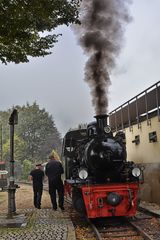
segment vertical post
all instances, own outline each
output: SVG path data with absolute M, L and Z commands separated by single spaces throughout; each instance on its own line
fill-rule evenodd
M 132 131 L 131 123 L 130 114 L 130 109 L 129 100 L 128 102 L 128 118 L 129 130 Z
M 158 121 L 160 121 L 160 108 L 159 103 L 160 105 L 159 100 L 159 96 L 158 91 L 159 93 L 158 82 L 156 85 L 156 99 L 157 111 Z
M 14 125 L 17 124 L 18 124 L 18 114 L 16 109 L 14 109 L 9 119 L 10 131 L 10 174 L 9 178 L 8 195 L 8 217 L 12 217 L 16 212 L 15 195 L 16 190 L 17 186 L 15 185 L 14 178 Z
M 137 118 L 138 130 L 141 126 L 140 123 L 139 114 L 138 101 L 138 97 L 136 97 L 136 112 Z
M 118 128 L 117 127 L 117 113 L 115 109 L 115 128 L 117 133 Z
M 122 131 L 124 129 L 123 116 L 123 109 L 121 105 L 121 125 Z

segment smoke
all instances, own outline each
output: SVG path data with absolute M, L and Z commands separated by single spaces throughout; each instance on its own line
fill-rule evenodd
M 108 102 L 108 89 L 111 83 L 109 75 L 111 71 L 115 66 L 115 61 L 119 53 L 123 43 L 124 27 L 131 19 L 128 13 L 128 4 L 132 2 L 129 0 L 82 0 L 80 12 L 80 17 L 81 25 L 76 27 L 75 32 L 78 37 L 78 41 L 88 56 L 89 57 L 85 67 L 85 81 L 89 84 L 91 91 L 92 99 L 92 103 L 95 109 L 96 114 L 103 114 L 107 112 Z

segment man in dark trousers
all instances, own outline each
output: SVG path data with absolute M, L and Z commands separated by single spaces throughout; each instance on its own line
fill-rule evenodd
M 53 210 L 57 210 L 56 192 L 57 190 L 58 194 L 58 198 L 59 208 L 60 206 L 61 210 L 64 210 L 64 188 L 63 183 L 61 178 L 61 174 L 65 173 L 64 172 L 63 167 L 60 161 L 55 159 L 54 154 L 53 154 L 49 156 L 49 161 L 46 165 L 45 174 L 46 174 L 48 178 L 49 188 L 49 192 L 52 204 Z
M 42 169 L 42 168 L 41 164 L 36 164 L 36 168 L 30 172 L 29 178 L 33 181 L 33 185 L 34 199 L 34 205 L 36 208 L 41 209 L 41 199 L 43 190 L 43 186 L 44 172 Z

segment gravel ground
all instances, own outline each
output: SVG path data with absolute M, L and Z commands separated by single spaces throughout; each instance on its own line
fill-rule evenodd
M 17 212 L 19 209 L 23 209 L 30 208 L 30 209 L 34 208 L 33 201 L 33 192 L 31 186 L 27 185 L 20 185 L 20 188 L 16 190 L 16 206 Z M 0 211 L 2 211 L 7 212 L 8 204 L 8 193 L 6 192 L 0 192 Z M 43 190 L 42 201 L 42 208 L 51 208 L 51 204 L 50 199 L 48 192 L 44 191 Z
M 0 240 L 15 240 L 27 239 L 31 240 L 34 239 L 38 240 L 39 239 L 56 240 L 60 239 L 61 240 L 67 239 L 68 240 L 75 239 L 74 230 L 71 222 L 70 222 L 68 213 L 72 211 L 68 208 L 66 204 L 66 210 L 63 214 L 59 209 L 57 212 L 53 212 L 51 208 L 51 204 L 49 195 L 47 191 L 43 191 L 42 200 L 42 209 L 40 210 L 35 209 L 33 205 L 33 194 L 32 187 L 28 185 L 23 185 L 21 184 L 19 189 L 17 189 L 16 194 L 16 203 L 17 213 L 25 213 L 27 208 L 27 211 L 34 213 L 34 214 L 31 220 L 33 228 L 28 227 L 28 230 L 24 228 L 24 230 L 7 230 L 7 228 L 3 234 L 0 228 Z M 80 223 L 80 225 L 76 227 L 76 240 L 96 240 L 93 236 L 88 239 L 88 234 L 90 230 L 87 225 L 83 228 Z M 8 203 L 8 194 L 5 192 L 0 192 L 0 214 L 7 213 Z M 147 221 L 140 221 L 140 225 L 146 225 L 150 228 L 152 226 L 151 228 L 155 227 L 155 232 L 158 232 L 157 227 L 159 230 L 160 224 L 154 219 L 150 220 L 150 225 Z M 152 209 L 156 210 L 160 209 L 158 205 L 154 204 L 150 204 L 143 202 L 143 206 L 147 206 L 149 205 Z M 68 230 L 66 229 L 71 229 L 70 236 L 66 236 Z M 157 235 L 154 239 L 158 240 L 160 239 Z M 68 228 L 66 224 L 71 224 Z M 77 214 L 77 220 L 79 217 Z M 149 229 L 146 229 L 148 233 Z
M 159 205 L 155 203 L 150 203 L 143 201 L 141 201 L 140 206 L 148 209 L 152 211 L 156 212 L 160 214 L 160 205 Z
M 51 205 L 50 199 L 49 195 L 47 191 L 43 191 L 42 200 L 42 209 L 35 209 L 33 205 L 33 196 L 32 187 L 28 185 L 20 185 L 20 188 L 16 192 L 16 207 L 18 216 L 25 215 L 28 219 L 27 223 L 29 223 L 24 227 L 18 228 L 12 227 L 14 228 L 0 227 L 0 240 L 31 240 L 75 240 L 75 232 L 71 221 L 67 211 L 62 212 L 59 208 L 56 212 L 52 210 Z M 0 218 L 4 216 L 4 220 L 5 222 L 8 205 L 8 198 L 7 193 L 1 191 L 0 196 Z

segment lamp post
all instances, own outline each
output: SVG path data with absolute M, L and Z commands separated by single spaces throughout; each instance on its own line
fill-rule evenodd
M 10 130 L 10 174 L 9 178 L 8 195 L 8 217 L 12 217 L 16 212 L 15 195 L 16 188 L 19 186 L 15 185 L 14 178 L 14 127 L 17 123 L 18 125 L 18 113 L 16 109 L 14 109 L 10 116 L 9 120 Z

